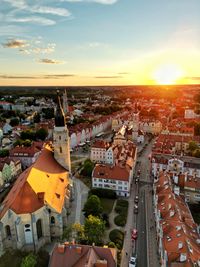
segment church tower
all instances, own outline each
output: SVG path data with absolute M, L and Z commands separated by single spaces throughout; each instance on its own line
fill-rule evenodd
M 65 116 L 69 111 L 68 102 L 66 88 L 63 95 L 63 109 Z
M 53 139 L 54 153 L 54 157 L 58 163 L 71 173 L 71 169 L 70 150 L 70 141 L 67 127 L 66 125 L 65 116 L 61 103 L 59 92 L 57 92 L 58 94 L 58 100 L 55 115 L 55 125 L 53 133 Z

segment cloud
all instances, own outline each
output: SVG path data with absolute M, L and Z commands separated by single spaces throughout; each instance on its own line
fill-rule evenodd
M 28 48 L 24 48 L 23 50 L 23 48 L 19 50 L 21 53 L 29 55 L 30 54 L 49 54 L 54 52 L 55 50 L 56 44 L 54 43 L 49 43 L 46 45 L 43 44 L 41 40 L 37 40 L 33 42 L 35 43 L 34 44 L 30 44 L 30 47 Z
M 39 75 L 34 75 L 30 76 L 22 75 L 12 75 L 0 74 L 0 79 L 61 79 L 71 77 L 77 76 L 74 74 L 55 74 Z
M 23 28 L 19 26 L 13 25 L 2 25 L 4 26 L 0 26 L 0 36 L 20 36 L 18 35 L 23 33 L 25 33 L 23 32 L 27 29 L 25 27 Z
M 19 18 L 13 17 L 11 17 L 7 20 L 10 22 L 27 23 L 32 23 L 41 25 L 46 26 L 52 25 L 56 24 L 56 21 L 51 19 L 43 18 L 45 17 L 34 16 L 31 16 L 27 17 L 23 17 Z
M 65 17 L 70 17 L 71 13 L 66 8 L 60 7 L 55 7 L 56 1 L 51 1 L 52 5 L 53 6 L 42 6 L 39 1 L 17 0 L 3 0 L 4 2 L 8 4 L 10 9 L 9 10 L 5 15 L 4 17 L 4 21 L 8 22 L 23 23 L 28 23 L 37 24 L 45 26 L 50 26 L 56 24 L 56 19 L 49 18 L 42 15 L 51 15 Z
M 117 78 L 123 78 L 123 76 L 117 75 L 113 76 L 97 76 L 93 78 L 102 79 L 117 79 L 115 78 L 119 79 Z
M 79 2 L 87 2 L 96 3 L 109 5 L 114 4 L 118 2 L 118 0 L 60 0 L 63 2 L 70 2 L 74 3 Z
M 67 9 L 63 8 L 59 8 L 44 6 L 33 6 L 30 11 L 34 13 L 49 14 L 60 16 L 70 16 L 71 14 Z
M 52 59 L 44 58 L 43 59 L 39 59 L 38 63 L 39 61 L 39 63 L 52 64 L 62 64 L 65 62 Z
M 8 40 L 6 43 L 2 44 L 4 48 L 21 48 L 26 47 L 30 44 L 26 43 L 28 42 L 24 40 L 12 39 L 13 40 Z
M 128 72 L 120 72 L 117 74 L 122 75 L 126 75 L 130 73 Z

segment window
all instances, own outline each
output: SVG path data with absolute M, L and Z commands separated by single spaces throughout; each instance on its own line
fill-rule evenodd
M 122 190 L 122 186 L 120 186 L 119 185 L 118 190 Z
M 118 181 L 118 184 L 122 184 L 122 182 L 120 181 Z
M 40 218 L 36 223 L 37 235 L 38 239 L 39 239 L 43 236 L 42 229 L 42 221 Z
M 11 237 L 11 230 L 9 225 L 6 225 L 5 228 L 6 236 L 7 238 Z
M 60 147 L 60 153 L 62 153 L 62 147 Z
M 61 136 L 59 136 L 59 140 L 61 140 Z
M 55 217 L 53 216 L 51 216 L 50 223 L 53 225 L 55 225 Z

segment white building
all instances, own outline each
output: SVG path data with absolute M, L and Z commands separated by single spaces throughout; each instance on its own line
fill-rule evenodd
M 94 169 L 92 175 L 92 187 L 95 188 L 101 188 L 114 190 L 118 196 L 120 196 L 129 197 L 130 193 L 130 188 L 132 179 L 130 169 L 129 169 L 125 167 L 115 166 L 103 165 L 97 164 Z

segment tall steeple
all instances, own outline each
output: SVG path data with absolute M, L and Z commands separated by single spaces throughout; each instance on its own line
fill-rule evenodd
M 57 91 L 57 103 L 55 115 L 55 126 L 58 127 L 64 127 L 66 124 L 65 120 L 65 116 L 61 103 L 59 93 L 59 91 Z
M 65 120 L 65 116 L 63 110 L 60 99 L 59 92 L 57 92 L 58 95 L 57 106 L 55 114 L 55 125 L 53 133 L 53 139 L 54 153 L 54 157 L 58 163 L 71 173 L 71 168 L 70 149 L 70 140 Z
M 68 113 L 69 112 L 68 101 L 67 97 L 67 93 L 66 88 L 63 95 L 63 109 L 65 116 L 67 112 Z

